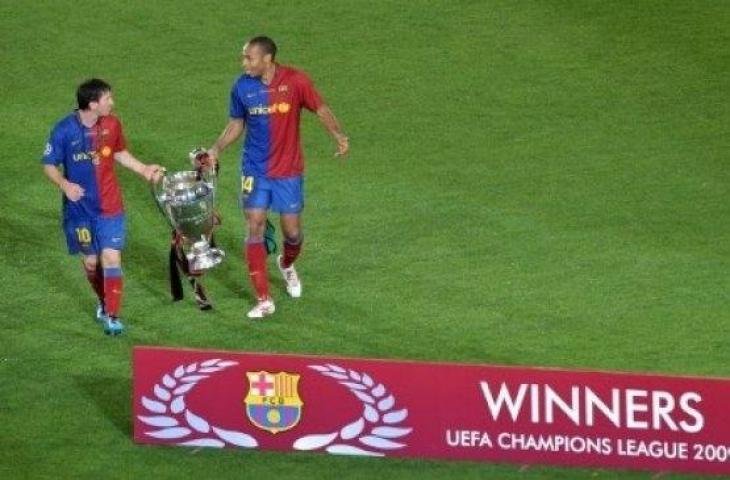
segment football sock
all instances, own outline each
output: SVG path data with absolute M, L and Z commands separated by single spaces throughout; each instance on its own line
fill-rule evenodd
M 256 293 L 258 299 L 270 298 L 267 271 L 266 259 L 267 257 L 265 245 L 262 241 L 247 241 L 245 255 L 247 260 L 250 279 Z
M 84 268 L 86 275 L 87 279 L 95 292 L 100 302 L 104 303 L 104 286 L 103 275 L 98 266 L 94 266 L 93 269 L 88 268 L 86 264 L 84 264 Z
M 289 268 L 294 262 L 299 255 L 302 247 L 303 239 L 301 235 L 295 239 L 285 238 L 284 243 L 284 251 L 282 261 L 282 268 Z
M 106 313 L 110 316 L 117 317 L 119 313 L 121 302 L 123 288 L 122 273 L 122 269 L 118 266 L 113 268 L 104 268 L 104 302 Z

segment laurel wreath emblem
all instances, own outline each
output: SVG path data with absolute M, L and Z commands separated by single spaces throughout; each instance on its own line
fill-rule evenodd
M 399 426 L 408 416 L 408 409 L 395 410 L 396 398 L 387 392 L 386 387 L 381 383 L 377 384 L 369 375 L 332 364 L 308 366 L 324 376 L 336 379 L 338 383 L 348 388 L 351 393 L 361 401 L 363 408 L 362 417 L 331 433 L 307 435 L 296 440 L 293 445 L 293 449 L 310 451 L 322 449 L 331 454 L 374 456 L 384 456 L 386 451 L 404 448 L 406 444 L 395 440 L 408 435 L 413 428 Z
M 194 413 L 186 407 L 185 396 L 201 381 L 213 374 L 239 363 L 234 361 L 225 361 L 216 358 L 197 363 L 177 366 L 173 372 L 165 374 L 153 388 L 154 398 L 141 397 L 141 403 L 152 415 L 148 416 L 138 415 L 137 418 L 143 423 L 156 429 L 143 432 L 144 434 L 157 439 L 171 439 L 178 440 L 178 445 L 187 446 L 222 448 L 227 445 L 246 448 L 255 448 L 259 443 L 251 436 L 242 432 L 228 430 L 211 425 L 208 421 Z

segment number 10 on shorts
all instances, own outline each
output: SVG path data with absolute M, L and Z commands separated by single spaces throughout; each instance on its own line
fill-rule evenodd
M 75 229 L 77 237 L 79 243 L 83 245 L 87 245 L 91 243 L 91 234 L 89 229 L 85 227 Z

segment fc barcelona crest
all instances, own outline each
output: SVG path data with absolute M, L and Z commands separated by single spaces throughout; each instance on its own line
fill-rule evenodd
M 298 384 L 300 375 L 281 372 L 274 374 L 264 371 L 246 372 L 249 384 L 248 393 L 244 401 L 248 418 L 257 427 L 275 434 L 279 432 L 289 430 L 300 422 L 303 403 L 298 393 Z

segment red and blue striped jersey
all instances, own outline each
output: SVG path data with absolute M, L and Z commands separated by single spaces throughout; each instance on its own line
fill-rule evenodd
M 264 84 L 261 79 L 244 74 L 234 83 L 230 97 L 230 117 L 244 120 L 246 128 L 242 157 L 242 171 L 245 175 L 260 176 L 271 178 L 286 178 L 301 175 L 304 169 L 303 153 L 300 143 L 300 114 L 303 107 L 315 113 L 324 104 L 312 82 L 304 72 L 290 67 L 277 65 L 274 77 L 269 85 Z
M 113 115 L 100 117 L 94 126 L 89 128 L 82 124 L 76 111 L 57 123 L 52 131 L 44 152 L 42 162 L 48 165 L 63 166 L 64 175 L 67 180 L 84 188 L 84 196 L 78 202 L 71 202 L 64 196 L 63 200 L 64 210 L 64 218 L 90 218 L 98 216 L 113 216 L 124 212 L 121 191 L 114 169 L 115 165 L 114 153 L 125 150 L 126 144 L 120 121 Z

